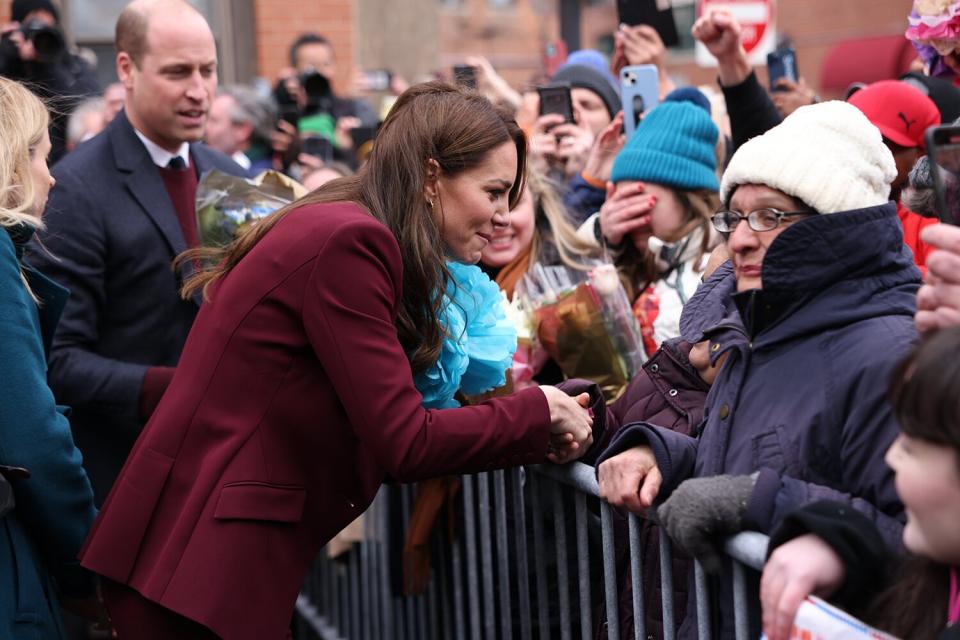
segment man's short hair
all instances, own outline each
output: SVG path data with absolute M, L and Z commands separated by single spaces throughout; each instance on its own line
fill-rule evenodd
M 128 5 L 123 10 L 118 18 L 115 33 L 115 46 L 118 53 L 125 52 L 129 55 L 135 66 L 139 68 L 143 57 L 147 50 L 147 35 L 149 20 L 145 12 L 132 5 Z
M 228 85 L 220 88 L 217 94 L 230 96 L 234 102 L 230 110 L 229 116 L 232 123 L 241 124 L 250 124 L 253 129 L 250 143 L 268 145 L 277 120 L 277 107 L 270 98 L 262 96 L 252 87 L 241 85 Z
M 291 66 L 297 67 L 297 56 L 299 49 L 303 46 L 311 44 L 318 44 L 327 46 L 333 51 L 333 47 L 328 39 L 316 33 L 306 33 L 299 36 L 293 43 L 290 48 L 289 55 Z

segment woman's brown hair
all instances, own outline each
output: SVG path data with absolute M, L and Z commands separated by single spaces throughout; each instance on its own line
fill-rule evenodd
M 516 178 L 508 195 L 511 209 L 522 194 L 527 140 L 511 115 L 477 93 L 442 82 L 430 82 L 413 86 L 401 95 L 381 127 L 369 159 L 357 175 L 333 180 L 300 200 L 273 213 L 223 248 L 204 248 L 186 252 L 177 258 L 177 264 L 198 259 L 209 266 L 188 279 L 180 292 L 186 299 L 198 291 L 209 297 L 211 285 L 228 274 L 274 225 L 302 205 L 348 201 L 358 204 L 392 231 L 398 242 L 403 262 L 403 301 L 396 321 L 399 339 L 407 353 L 414 373 L 427 369 L 437 361 L 445 333 L 438 318 L 442 298 L 438 293 L 446 290 L 449 275 L 445 265 L 446 258 L 440 230 L 424 197 L 429 160 L 435 161 L 443 175 L 452 176 L 481 164 L 492 150 L 508 142 L 516 146 L 518 162 Z

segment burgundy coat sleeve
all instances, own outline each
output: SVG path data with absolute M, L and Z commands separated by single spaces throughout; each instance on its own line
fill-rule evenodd
M 410 366 L 399 341 L 394 321 L 402 293 L 402 264 L 396 240 L 386 228 L 372 219 L 341 225 L 322 246 L 306 291 L 302 314 L 307 336 L 345 409 L 357 437 L 387 473 L 398 481 L 412 481 L 436 475 L 471 472 L 544 461 L 550 426 L 549 410 L 544 394 L 536 388 L 470 407 L 441 410 L 424 410 L 421 405 L 422 398 L 414 386 Z

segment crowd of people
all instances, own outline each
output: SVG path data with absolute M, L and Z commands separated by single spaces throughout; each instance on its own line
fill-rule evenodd
M 772 536 L 764 573 L 750 578 L 752 631 L 785 640 L 804 597 L 819 594 L 900 638 L 960 638 L 960 413 L 960 229 L 939 222 L 924 134 L 960 117 L 960 3 L 917 1 L 904 29 L 920 54 L 916 72 L 849 89 L 845 100 L 822 101 L 800 81 L 768 93 L 747 60 L 739 23 L 723 9 L 699 16 L 691 32 L 718 61 L 718 87 L 679 86 L 666 69 L 664 44 L 652 26 L 620 26 L 611 57 L 591 50 L 574 51 L 556 71 L 512 88 L 485 58 L 468 58 L 472 79 L 388 77 L 385 113 L 333 90 L 337 59 L 329 39 L 310 33 L 297 37 L 275 86 L 218 85 L 216 42 L 204 17 L 184 0 L 132 0 L 116 21 L 116 81 L 101 92 L 89 62 L 63 39 L 58 8 L 49 0 L 15 0 L 0 42 L 0 312 L 0 361 L 6 385 L 0 416 L 0 636 L 14 638 L 69 638 L 81 618 L 118 638 L 284 638 L 304 575 L 318 550 L 366 509 L 382 484 L 546 462 L 595 464 L 601 497 L 620 510 L 648 516 L 641 537 L 648 572 L 657 571 L 659 535 L 669 535 L 679 549 L 675 590 L 679 638 L 697 635 L 692 556 L 712 574 L 725 571 L 719 544 L 730 534 L 752 529 Z M 615 393 L 574 376 L 554 354 L 522 352 L 505 313 L 546 267 L 586 272 L 601 263 L 615 267 L 644 356 L 643 366 Z M 244 229 L 225 247 L 203 244 L 195 204 L 199 181 L 211 169 L 243 179 L 271 170 L 302 182 L 310 193 Z M 618 73 L 635 64 L 657 68 L 659 103 L 625 128 Z M 733 637 L 732 594 L 721 588 L 713 620 L 715 637 Z M 542 112 L 539 87 L 569 90 L 571 116 Z M 646 589 L 647 629 L 660 638 L 657 592 Z

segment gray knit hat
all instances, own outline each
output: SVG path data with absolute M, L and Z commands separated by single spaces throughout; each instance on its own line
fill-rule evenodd
M 619 93 L 606 77 L 596 70 L 588 66 L 579 64 L 573 64 L 562 67 L 550 80 L 549 86 L 560 86 L 568 83 L 573 88 L 580 88 L 589 90 L 601 97 L 612 119 L 621 109 L 621 103 Z

